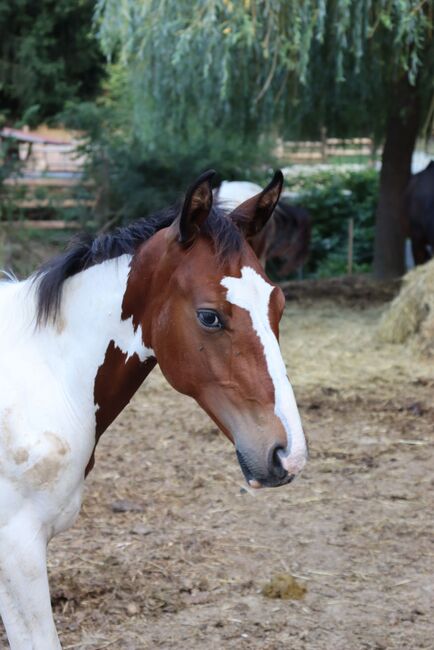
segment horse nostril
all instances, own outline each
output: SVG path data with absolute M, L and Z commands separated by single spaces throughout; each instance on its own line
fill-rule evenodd
M 286 468 L 285 470 L 280 459 L 280 453 L 284 453 L 284 449 L 281 445 L 276 445 L 273 449 L 271 455 L 271 470 L 274 475 L 281 479 L 283 479 L 287 474 Z

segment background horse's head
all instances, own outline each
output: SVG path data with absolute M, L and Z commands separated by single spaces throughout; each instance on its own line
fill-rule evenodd
M 193 397 L 235 444 L 238 458 L 246 479 L 253 487 L 282 485 L 289 482 L 305 466 L 306 444 L 295 400 L 278 344 L 278 327 L 286 303 L 282 291 L 269 281 L 246 239 L 263 228 L 271 215 L 281 192 L 283 177 L 279 171 L 262 192 L 243 203 L 228 215 L 212 206 L 211 171 L 200 177 L 189 189 L 178 217 L 169 227 L 158 232 L 134 257 L 124 307 L 142 327 L 145 344 L 152 348 L 163 373 L 174 388 Z M 139 317 L 134 307 L 145 292 L 144 310 Z
M 308 257 L 311 237 L 311 219 L 309 213 L 303 207 L 291 204 L 288 199 L 282 198 L 278 203 L 273 215 L 275 226 L 272 239 L 268 242 L 267 259 L 279 265 L 273 270 L 278 278 L 284 279 L 303 265 Z

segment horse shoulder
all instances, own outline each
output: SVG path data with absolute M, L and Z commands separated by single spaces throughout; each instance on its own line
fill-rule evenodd
M 23 341 L 21 346 L 15 347 L 13 353 L 2 355 L 0 363 L 0 475 L 18 487 L 22 494 L 30 495 L 42 492 L 53 493 L 57 490 L 56 503 L 60 509 L 78 485 L 91 452 L 94 441 L 95 423 L 93 405 L 89 406 L 89 417 L 82 418 L 63 386 L 47 363 L 38 347 Z

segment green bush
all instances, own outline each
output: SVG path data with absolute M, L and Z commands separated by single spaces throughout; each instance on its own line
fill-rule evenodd
M 297 203 L 308 210 L 312 218 L 312 236 L 310 256 L 304 270 L 308 277 L 324 277 L 346 273 L 347 267 L 349 219 L 354 219 L 353 262 L 353 272 L 370 272 L 373 257 L 375 209 L 378 197 L 378 173 L 372 169 L 355 172 L 323 172 L 310 176 L 290 178 L 287 182 L 288 189 L 298 193 Z
M 214 168 L 223 179 L 238 179 L 255 180 L 259 174 L 249 170 L 260 169 L 265 159 L 272 162 L 270 142 L 247 143 L 241 134 L 228 137 L 211 127 L 207 139 L 191 136 L 187 143 L 167 133 L 164 146 L 157 147 L 147 136 L 146 129 L 141 130 L 133 119 L 132 110 L 131 91 L 124 73 L 120 72 L 118 66 L 112 65 L 105 88 L 106 92 L 97 103 L 84 102 L 68 104 L 61 117 L 68 127 L 87 133 L 80 152 L 85 154 L 87 161 L 85 180 L 92 181 L 97 191 L 95 218 L 97 227 L 102 227 L 109 223 L 125 223 L 150 214 L 171 204 L 179 199 L 193 180 L 206 169 Z M 165 127 L 162 123 L 161 129 L 164 133 Z
M 6 187 L 5 181 L 12 175 L 18 175 L 21 167 L 21 163 L 19 159 L 17 145 L 12 139 L 0 139 L 0 221 L 6 221 L 11 217 L 15 209 L 14 200 L 18 195 L 23 193 L 22 187 L 18 192 L 15 188 L 12 193 L 10 188 Z

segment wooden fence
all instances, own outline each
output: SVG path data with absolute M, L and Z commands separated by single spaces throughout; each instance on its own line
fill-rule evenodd
M 77 208 L 91 210 L 95 204 L 95 189 L 91 185 L 85 186 L 82 181 L 82 173 L 86 160 L 77 150 L 80 140 L 80 134 L 58 133 L 47 130 L 43 133 L 4 128 L 0 130 L 0 142 L 2 138 L 12 145 L 11 152 L 20 162 L 20 175 L 6 179 L 3 188 L 3 202 L 9 202 L 8 221 L 9 225 L 46 229 L 74 228 L 74 214 Z M 323 128 L 320 141 L 288 141 L 278 140 L 275 152 L 282 166 L 286 164 L 305 163 L 310 164 L 330 162 L 335 158 L 353 160 L 374 160 L 375 153 L 373 141 L 369 138 L 353 138 L 349 139 L 327 138 Z M 58 219 L 63 214 L 70 214 L 66 221 Z
M 275 155 L 283 162 L 288 164 L 303 163 L 326 163 L 331 161 L 335 158 L 344 158 L 352 159 L 356 158 L 374 160 L 375 156 L 375 148 L 372 138 L 353 138 L 349 139 L 329 138 L 325 137 L 318 141 L 287 141 L 279 140 L 275 150 Z
M 1 226 L 47 229 L 75 228 L 80 226 L 69 219 L 65 221 L 59 219 L 59 214 L 72 210 L 92 208 L 95 202 L 93 196 L 93 187 L 83 183 L 82 176 L 85 160 L 84 156 L 78 150 L 80 140 L 65 132 L 61 133 L 61 138 L 56 131 L 45 130 L 43 133 L 5 128 L 0 130 L 0 139 L 6 143 L 3 153 L 6 158 L 19 164 L 19 173 L 4 180 L 0 199 L 3 205 L 2 213 L 8 216 Z

